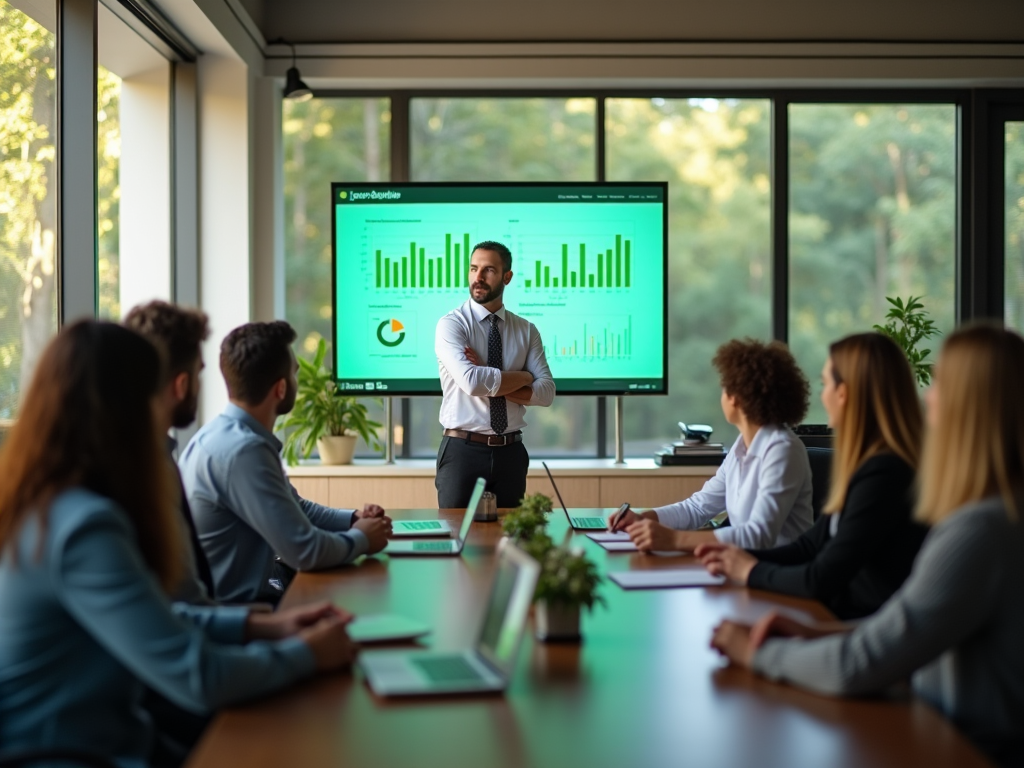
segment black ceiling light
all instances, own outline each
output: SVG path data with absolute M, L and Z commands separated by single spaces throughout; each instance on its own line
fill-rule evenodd
M 296 61 L 295 46 L 281 38 L 277 42 L 288 45 L 292 48 L 293 66 L 287 70 L 286 77 L 286 82 L 283 91 L 284 98 L 299 102 L 307 101 L 313 97 L 313 93 L 306 83 L 302 80 L 298 69 L 295 65 Z

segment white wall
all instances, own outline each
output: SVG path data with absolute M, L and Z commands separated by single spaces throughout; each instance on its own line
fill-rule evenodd
M 240 60 L 219 55 L 206 54 L 198 62 L 199 109 L 200 269 L 199 284 L 200 306 L 210 316 L 211 336 L 204 346 L 204 356 L 207 366 L 201 391 L 200 422 L 206 422 L 222 410 L 227 401 L 227 392 L 218 367 L 219 345 L 224 336 L 235 327 L 251 320 L 253 310 L 251 245 L 250 78 L 247 66 Z

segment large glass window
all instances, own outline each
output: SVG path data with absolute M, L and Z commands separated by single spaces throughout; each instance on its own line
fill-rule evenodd
M 49 18 L 36 18 L 0 0 L 0 431 L 16 416 L 20 394 L 26 388 L 42 349 L 56 329 L 55 233 L 56 229 L 55 147 L 56 111 L 54 8 L 40 2 L 34 6 L 50 12 Z
M 870 330 L 874 323 L 884 323 L 888 297 L 917 295 L 943 332 L 952 329 L 955 319 L 956 149 L 956 109 L 954 105 L 891 104 L 795 104 L 790 106 L 790 291 L 789 334 L 794 354 L 812 382 L 817 382 L 829 343 L 847 334 Z M 826 416 L 817 397 L 813 397 L 808 422 L 823 422 Z
M 589 98 L 416 98 L 411 100 L 411 180 L 416 181 L 588 181 L 595 180 L 596 101 Z M 531 408 L 527 416 L 530 426 L 529 444 L 534 455 L 596 455 L 596 398 L 557 397 L 550 408 Z M 412 398 L 410 426 L 412 455 L 435 455 L 442 435 L 438 417 L 440 398 Z M 513 312 L 520 298 L 514 281 L 506 293 L 506 303 Z M 513 273 L 517 269 L 513 252 Z
M 284 100 L 282 117 L 284 162 L 285 256 L 285 317 L 298 332 L 298 352 L 312 358 L 321 337 L 332 342 L 331 271 L 332 249 L 329 199 L 331 182 L 380 181 L 390 179 L 390 100 L 386 98 L 315 98 L 304 102 Z M 382 422 L 383 408 L 378 399 L 365 399 L 370 418 Z M 360 440 L 356 455 L 377 455 Z
M 1005 258 L 1005 323 L 1024 333 L 1024 122 L 1014 121 L 1005 123 L 1005 192 L 1004 196 Z
M 609 99 L 606 103 L 607 176 L 609 180 L 668 180 L 670 203 L 669 240 L 669 396 L 625 399 L 624 434 L 626 455 L 646 455 L 678 436 L 677 421 L 708 423 L 715 428 L 715 438 L 729 443 L 737 432 L 724 421 L 720 406 L 718 377 L 710 362 L 718 345 L 732 338 L 746 336 L 764 339 L 771 337 L 770 202 L 770 101 L 763 99 Z
M 154 299 L 171 298 L 171 222 L 170 135 L 171 63 L 102 3 L 98 8 L 97 135 L 98 308 L 100 316 L 117 320 L 134 306 Z

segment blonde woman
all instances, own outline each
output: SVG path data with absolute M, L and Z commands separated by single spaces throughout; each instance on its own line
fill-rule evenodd
M 905 355 L 891 339 L 877 332 L 849 336 L 831 345 L 822 373 L 822 401 L 836 435 L 830 493 L 822 514 L 811 529 L 790 544 L 770 549 L 742 549 L 733 545 L 713 544 L 699 546 L 696 553 L 711 573 L 726 575 L 731 581 L 746 586 L 821 600 L 841 619 L 861 618 L 874 612 L 905 582 L 927 529 L 913 521 L 913 486 L 920 453 L 922 417 L 914 379 Z
M 995 761 L 1004 766 L 1024 765 L 1024 525 L 1020 522 L 1024 503 L 1024 340 L 1015 332 L 991 325 L 973 325 L 953 333 L 943 346 L 934 383 L 927 396 L 928 428 L 923 457 L 917 517 L 932 526 L 906 584 L 874 615 L 854 626 L 832 625 L 807 626 L 771 613 L 752 627 L 726 621 L 716 628 L 711 644 L 732 661 L 773 679 L 785 681 L 818 692 L 839 695 L 861 695 L 880 691 L 912 675 L 914 690 L 947 716 Z

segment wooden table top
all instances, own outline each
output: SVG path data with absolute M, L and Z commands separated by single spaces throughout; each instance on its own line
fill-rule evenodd
M 359 673 L 323 675 L 262 701 L 227 710 L 216 718 L 189 763 L 190 768 L 283 768 L 365 767 L 467 768 L 679 766 L 757 768 L 955 766 L 961 768 L 989 765 L 964 737 L 927 705 L 917 700 L 841 700 L 825 698 L 763 680 L 746 671 L 726 667 L 709 645 L 712 629 L 723 617 L 752 621 L 773 607 L 803 618 L 828 618 L 828 611 L 814 602 L 732 587 L 625 591 L 606 580 L 601 591 L 609 605 L 583 617 L 582 644 L 535 643 L 530 622 L 512 682 L 505 694 L 390 700 L 374 697 Z M 500 524 L 474 522 L 463 557 L 373 557 L 334 571 L 299 574 L 284 597 L 282 608 L 328 598 L 357 613 L 395 613 L 426 622 L 435 630 L 421 645 L 441 650 L 471 647 L 487 596 Z M 609 553 L 580 533 L 572 537 L 605 572 L 642 568 L 670 568 L 694 562 L 692 558 Z M 431 519 L 436 510 L 394 510 L 394 519 Z M 569 529 L 563 513 L 554 513 L 548 530 L 557 539 Z M 457 526 L 462 512 L 444 510 L 440 515 Z

